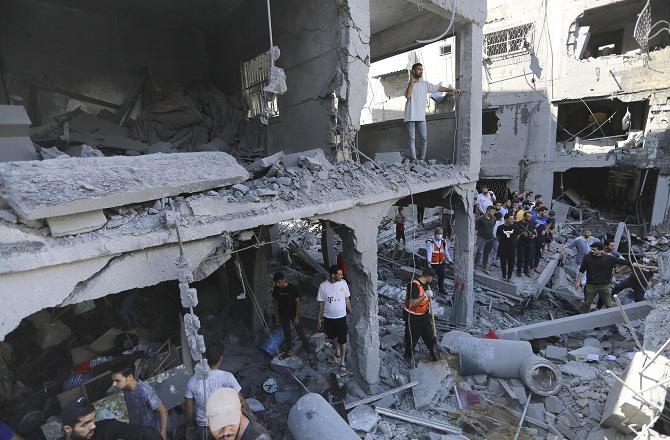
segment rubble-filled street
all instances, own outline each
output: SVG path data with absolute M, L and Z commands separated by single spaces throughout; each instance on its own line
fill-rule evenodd
M 646 440 L 670 438 L 670 3 L 666 0 L 35 0 L 2 0 L 0 16 L 0 440 Z

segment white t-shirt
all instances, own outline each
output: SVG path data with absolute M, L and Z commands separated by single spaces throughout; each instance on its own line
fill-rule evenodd
M 330 281 L 323 281 L 319 287 L 317 297 L 317 301 L 324 302 L 324 311 L 323 316 L 330 319 L 338 319 L 346 316 L 346 303 L 345 298 L 350 297 L 350 292 L 347 283 L 343 280 L 333 283 Z
M 481 194 L 483 193 L 478 194 L 477 198 L 477 202 L 482 212 L 486 212 L 486 210 L 488 206 L 492 206 L 495 201 L 495 196 L 490 190 L 487 195 Z
M 405 108 L 405 122 L 420 121 L 426 121 L 425 114 L 428 96 L 429 93 L 434 93 L 438 91 L 439 86 L 423 80 L 420 80 L 413 85 L 412 94 L 411 98 L 406 101 Z
M 190 398 L 195 400 L 196 421 L 199 426 L 209 426 L 205 414 L 206 399 L 217 390 L 221 388 L 231 388 L 240 393 L 241 387 L 232 373 L 216 369 L 210 370 L 208 378 L 204 382 L 204 389 L 203 386 L 203 381 L 197 378 L 193 375 L 188 382 L 185 397 Z

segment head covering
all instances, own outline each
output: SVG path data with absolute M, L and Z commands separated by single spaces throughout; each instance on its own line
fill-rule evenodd
M 425 267 L 422 271 L 421 275 L 424 276 L 428 276 L 435 277 L 436 275 L 436 274 L 435 270 L 430 267 Z
M 84 397 L 80 397 L 73 400 L 66 404 L 62 411 L 62 421 L 63 425 L 72 426 L 79 422 L 80 419 L 89 414 L 95 411 L 95 407 Z
M 206 404 L 206 416 L 211 430 L 216 431 L 228 425 L 236 425 L 240 423 L 241 415 L 241 405 L 238 392 L 231 388 L 221 388 L 212 393 Z

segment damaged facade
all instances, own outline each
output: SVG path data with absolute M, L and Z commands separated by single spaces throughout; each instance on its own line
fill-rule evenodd
M 646 5 L 651 14 L 651 23 L 667 20 L 670 14 L 666 1 L 571 1 L 558 3 L 535 1 L 508 2 L 492 0 L 488 2 L 488 16 L 484 27 L 483 130 L 481 179 L 493 186 L 504 183 L 512 190 L 532 189 L 547 199 L 559 197 L 569 190 L 589 200 L 592 208 L 607 210 L 619 205 L 616 216 L 635 224 L 668 225 L 668 139 L 670 68 L 669 35 L 663 31 L 643 46 L 635 39 L 637 18 Z
M 668 48 L 630 54 L 627 26 L 620 44 L 610 47 L 601 30 L 588 38 L 587 25 L 595 29 L 602 12 L 574 0 L 568 7 L 496 2 L 487 2 L 466 0 L 297 0 L 200 2 L 104 1 L 8 0 L 0 12 L 0 299 L 0 418 L 25 438 L 59 439 L 62 434 L 60 411 L 70 400 L 84 396 L 95 404 L 98 419 L 130 420 L 123 395 L 111 389 L 110 364 L 132 358 L 138 375 L 153 388 L 169 413 L 167 438 L 192 438 L 183 408 L 188 377 L 207 378 L 206 346 L 223 344 L 222 370 L 232 372 L 256 421 L 268 427 L 273 439 L 483 439 L 504 438 L 573 439 L 632 438 L 637 433 L 668 434 L 668 319 L 670 236 L 645 228 L 667 220 L 662 189 L 668 171 L 663 152 L 667 140 Z M 627 166 L 637 194 L 656 184 L 653 204 L 641 204 L 634 227 L 592 217 L 576 222 L 560 215 L 558 233 L 533 274 L 508 280 L 474 267 L 477 182 L 501 181 L 498 188 L 532 188 L 549 199 L 562 171 Z M 453 22 L 436 48 L 449 57 L 450 78 L 465 92 L 438 105 L 429 119 L 429 161 L 401 161 L 402 125 L 377 119 L 361 128 L 370 64 L 419 48 Z M 573 286 L 577 271 L 571 250 L 556 252 L 586 224 L 600 240 L 616 235 L 630 258 L 654 258 L 660 272 L 640 302 L 624 292 L 620 307 L 575 314 L 585 296 Z M 431 323 L 440 359 L 425 363 L 425 339 L 408 360 L 401 355 L 409 322 L 402 314 L 408 283 L 422 273 L 435 226 L 443 226 L 454 265 L 446 269 L 445 291 L 431 300 Z M 342 271 L 351 294 L 346 365 L 332 365 L 336 347 L 319 328 L 317 291 L 334 264 Z M 282 272 L 299 291 L 300 318 L 308 334 L 301 351 L 278 353 L 283 339 L 272 294 L 273 272 Z M 579 123 L 582 98 L 593 109 L 593 122 L 621 121 L 623 108 L 631 110 L 630 135 L 602 123 L 603 139 L 568 140 L 556 127 Z M 393 228 L 399 206 L 407 217 L 402 245 Z M 287 78 L 283 93 L 268 92 L 273 73 Z M 577 20 L 564 33 L 546 13 Z M 542 50 L 551 30 L 554 43 L 555 68 Z M 528 45 L 512 38 L 507 25 L 536 38 Z M 597 2 L 597 7 L 630 7 L 626 1 Z M 541 13 L 533 23 L 512 21 L 529 18 L 528 10 Z M 579 187 L 565 196 L 579 206 Z M 653 2 L 654 18 L 669 12 Z M 600 110 L 592 100 L 608 100 Z M 601 74 L 606 64 L 615 73 Z

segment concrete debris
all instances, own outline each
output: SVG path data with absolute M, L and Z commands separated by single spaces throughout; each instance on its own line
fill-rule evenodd
M 616 308 L 610 308 L 608 309 L 602 309 L 592 312 L 528 325 L 515 328 L 506 329 L 498 332 L 499 337 L 505 339 L 529 340 L 575 332 L 597 328 L 615 324 L 623 321 L 623 317 L 620 311 Z M 644 301 L 636 303 L 625 305 L 624 309 L 631 320 L 643 318 L 647 315 L 652 308 L 648 302 Z
M 323 397 L 315 393 L 310 393 L 303 396 L 294 404 L 289 413 L 287 424 L 292 435 L 295 440 L 307 440 L 311 439 L 330 440 L 360 440 L 360 438 L 347 422 L 345 422 L 335 410 Z
M 544 404 L 546 411 L 547 411 L 553 414 L 559 414 L 564 410 L 565 406 L 562 400 L 555 396 L 549 396 L 544 399 Z
M 304 364 L 301 358 L 297 356 L 290 356 L 283 359 L 276 357 L 272 360 L 270 364 L 272 369 L 277 372 L 283 374 L 290 376 L 292 372 L 296 371 L 302 368 Z
M 375 153 L 374 162 L 381 163 L 398 163 L 398 164 L 402 162 L 402 156 L 400 152 L 383 152 L 379 153 Z
M 68 235 L 74 235 L 93 231 L 103 227 L 107 223 L 107 219 L 102 210 L 91 211 L 69 215 L 51 217 L 47 218 L 47 223 L 53 237 L 60 237 Z
M 659 357 L 649 365 L 649 361 L 656 353 L 649 351 L 635 353 L 622 379 L 623 383 L 616 381 L 609 394 L 603 410 L 601 424 L 606 427 L 614 428 L 624 433 L 630 432 L 629 427 L 634 426 L 646 426 L 659 418 L 665 404 L 667 392 L 669 387 L 670 371 L 668 360 L 664 355 Z
M 146 152 L 149 147 L 146 143 L 131 139 L 129 129 L 98 117 L 87 113 L 83 112 L 73 118 L 68 122 L 69 128 L 69 140 L 85 144 L 111 148 L 121 150 L 131 150 L 139 153 Z
M 188 153 L 130 158 L 121 156 L 88 158 L 73 158 L 67 161 L 17 162 L 0 165 L 0 176 L 6 182 L 0 194 L 20 216 L 29 220 L 67 215 L 126 205 L 173 196 L 186 192 L 197 192 L 242 182 L 248 178 L 248 173 L 230 156 L 225 153 Z
M 94 147 L 84 144 L 81 146 L 81 150 L 80 157 L 84 158 L 87 157 L 104 157 L 104 155 L 101 151 Z
M 40 148 L 40 154 L 43 160 L 56 159 L 67 159 L 71 157 L 60 150 L 56 147 L 52 147 L 50 148 Z
M 373 430 L 380 419 L 380 417 L 372 407 L 365 405 L 358 406 L 348 413 L 348 420 L 349 424 L 354 430 L 368 433 Z
M 581 361 L 586 361 L 594 358 L 598 360 L 602 354 L 602 350 L 600 348 L 589 346 L 584 347 L 570 351 L 568 354 L 570 360 Z
M 559 347 L 551 345 L 548 345 L 545 350 L 545 357 L 550 360 L 557 362 L 566 363 L 568 360 L 568 350 L 563 347 Z
M 11 223 L 12 224 L 16 224 L 18 219 L 16 215 L 10 210 L 6 209 L 0 209 L 0 220 Z
M 593 367 L 587 365 L 582 362 L 574 361 L 570 361 L 565 364 L 560 366 L 561 371 L 566 374 L 573 376 L 586 381 L 594 380 L 597 376 L 599 374 L 597 369 Z
M 271 168 L 277 164 L 284 161 L 285 155 L 283 151 L 279 151 L 273 155 L 259 159 L 254 162 L 246 167 L 247 171 L 253 176 L 260 176 L 266 172 Z
M 416 368 L 410 370 L 410 379 L 419 384 L 412 388 L 414 400 L 414 405 L 416 409 L 424 408 L 430 405 L 440 387 L 440 383 L 452 373 L 446 360 L 441 360 L 436 362 L 423 363 L 418 364 Z

